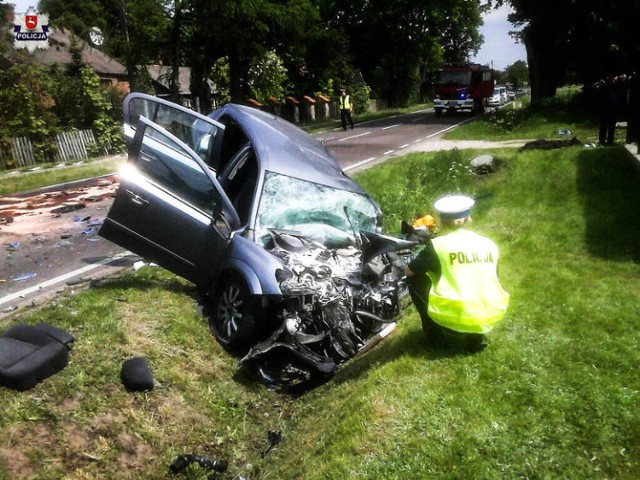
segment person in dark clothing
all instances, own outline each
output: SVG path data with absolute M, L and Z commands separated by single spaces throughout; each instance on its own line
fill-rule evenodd
M 622 77 L 614 76 L 603 82 L 597 87 L 599 91 L 598 102 L 600 122 L 599 129 L 599 144 L 603 146 L 610 146 L 614 144 L 615 140 L 615 130 L 616 124 L 626 102 L 626 86 Z
M 638 147 L 637 153 L 640 153 L 640 77 L 635 72 L 628 78 L 629 94 L 627 109 L 627 122 L 626 143 L 630 144 L 635 143 Z

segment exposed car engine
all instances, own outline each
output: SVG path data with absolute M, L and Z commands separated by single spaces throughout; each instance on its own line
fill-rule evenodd
M 361 232 L 355 245 L 338 248 L 330 248 L 291 231 L 272 231 L 272 241 L 268 249 L 283 261 L 284 269 L 277 273 L 283 295 L 278 307 L 279 328 L 267 339 L 252 348 L 241 362 L 255 362 L 264 379 L 275 387 L 287 390 L 306 388 L 330 377 L 338 365 L 352 358 L 365 347 L 372 338 L 391 324 L 400 311 L 401 300 L 407 293 L 403 272 L 393 262 L 400 254 L 407 262 L 416 243 L 369 232 Z

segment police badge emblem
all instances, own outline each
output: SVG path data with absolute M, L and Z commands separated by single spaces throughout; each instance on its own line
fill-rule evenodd
M 49 44 L 47 35 L 49 32 L 48 17 L 45 15 L 38 15 L 33 6 L 29 8 L 25 14 L 17 14 L 15 17 L 14 31 L 15 35 L 15 49 L 27 49 L 31 54 L 37 49 L 45 49 L 49 48 Z

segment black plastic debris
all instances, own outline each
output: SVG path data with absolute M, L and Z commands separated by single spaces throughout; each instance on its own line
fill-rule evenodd
M 148 392 L 154 389 L 154 381 L 146 359 L 142 357 L 133 357 L 124 362 L 121 369 L 121 380 L 127 391 L 132 392 Z
M 269 454 L 273 449 L 277 445 L 281 442 L 282 438 L 282 431 L 268 431 L 268 446 L 261 454 L 261 458 L 263 458 Z
M 185 454 L 178 456 L 174 462 L 170 465 L 169 469 L 171 474 L 176 475 L 187 469 L 191 464 L 195 463 L 205 469 L 221 473 L 226 471 L 228 467 L 228 462 L 223 460 L 214 459 L 206 456 L 202 456 L 193 453 L 189 454 Z M 207 477 L 213 479 L 215 474 L 214 474 Z
M 74 279 L 66 281 L 66 285 L 71 286 L 77 285 L 83 283 L 89 282 L 93 279 L 89 278 L 79 277 Z
M 536 140 L 529 142 L 524 145 L 519 149 L 520 151 L 535 150 L 549 150 L 562 148 L 581 145 L 582 147 L 582 142 L 574 136 L 572 139 L 562 140 L 546 140 L 542 139 Z

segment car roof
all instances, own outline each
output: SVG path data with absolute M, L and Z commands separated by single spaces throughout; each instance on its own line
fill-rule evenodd
M 261 169 L 337 188 L 365 194 L 366 192 L 343 172 L 335 158 L 329 154 L 321 142 L 286 120 L 269 113 L 251 107 L 234 104 L 228 104 L 210 113 L 210 117 L 219 121 L 228 114 L 242 128 L 249 139 L 260 161 Z

